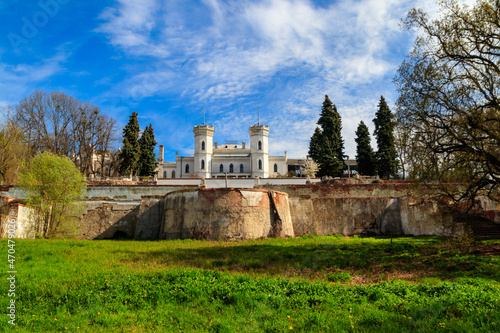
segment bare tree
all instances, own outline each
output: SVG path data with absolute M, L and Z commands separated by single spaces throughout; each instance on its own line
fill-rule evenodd
M 14 107 L 14 111 L 9 118 L 11 122 L 18 124 L 29 147 L 29 152 L 32 157 L 46 150 L 55 154 L 70 157 L 85 176 L 92 176 L 103 171 L 98 169 L 98 162 L 101 157 L 101 166 L 104 166 L 105 153 L 112 150 L 116 141 L 117 126 L 114 119 L 106 115 L 101 114 L 99 107 L 89 102 L 84 102 L 60 92 L 52 92 L 48 94 L 42 91 L 36 91 L 31 95 L 24 98 Z
M 407 139 L 411 140 L 412 162 L 419 161 L 413 168 L 420 178 L 429 178 L 443 183 L 456 183 L 456 186 L 442 187 L 443 193 L 453 202 L 460 204 L 467 202 L 472 206 L 477 195 L 487 195 L 498 200 L 500 181 L 500 106 L 499 102 L 500 88 L 500 0 L 480 0 L 472 7 L 459 5 L 453 0 L 440 1 L 442 9 L 440 19 L 430 20 L 426 14 L 418 9 L 411 10 L 404 22 L 406 27 L 418 29 L 420 33 L 413 50 L 400 67 L 395 81 L 400 95 L 397 103 L 400 116 L 406 120 L 411 130 Z

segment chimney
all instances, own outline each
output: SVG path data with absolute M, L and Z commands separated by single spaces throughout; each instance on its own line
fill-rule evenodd
M 179 153 L 176 151 L 176 161 L 178 157 L 178 155 Z
M 218 149 L 218 142 L 214 142 L 215 149 Z
M 284 152 L 285 157 L 285 161 L 287 161 L 287 151 Z
M 246 147 L 246 142 L 242 142 L 242 149 L 245 149 Z
M 163 162 L 164 160 L 164 147 L 165 146 L 161 145 L 159 147 L 159 156 L 158 160 L 159 162 Z

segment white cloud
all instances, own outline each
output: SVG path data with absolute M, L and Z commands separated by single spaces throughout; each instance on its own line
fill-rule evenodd
M 20 98 L 32 92 L 35 86 L 53 76 L 61 73 L 65 71 L 63 64 L 69 56 L 69 53 L 65 52 L 60 52 L 51 58 L 46 59 L 36 64 L 21 64 L 14 66 L 2 63 L 0 63 L 0 77 L 2 77 L 2 81 L 0 83 L 0 106 L 12 105 L 18 102 Z
M 168 51 L 161 45 L 158 45 L 151 36 L 157 25 L 157 21 L 155 15 L 159 6 L 159 2 L 155 0 L 143 0 L 139 1 L 131 0 L 119 0 L 117 7 L 109 7 L 100 15 L 100 19 L 107 21 L 96 30 L 111 36 L 110 40 L 113 45 L 121 47 L 130 52 L 158 57 L 164 57 L 168 55 Z
M 371 127 L 379 96 L 383 95 L 392 102 L 395 98 L 391 80 L 404 54 L 410 46 L 410 34 L 400 30 L 399 23 L 410 8 L 416 6 L 432 13 L 437 12 L 433 0 L 357 0 L 340 0 L 321 7 L 309 0 L 282 0 L 236 1 L 202 0 L 202 5 L 178 0 L 173 0 L 165 4 L 159 0 L 136 1 L 130 0 L 119 0 L 117 5 L 104 10 L 100 18 L 105 22 L 96 30 L 107 35 L 111 44 L 133 56 L 150 57 L 155 69 L 131 71 L 130 77 L 118 85 L 116 91 L 140 98 L 173 93 L 186 98 L 186 104 L 211 103 L 213 115 L 221 118 L 215 122 L 217 134 L 229 139 L 233 136 L 246 137 L 247 125 L 235 128 L 235 123 L 248 121 L 247 117 L 239 115 L 225 118 L 223 106 L 264 103 L 272 113 L 268 117 L 271 127 L 271 149 L 275 154 L 288 147 L 292 156 L 305 156 L 309 139 L 314 129 L 324 95 L 328 94 L 337 106 L 343 118 L 346 154 L 355 155 L 354 133 L 361 119 Z

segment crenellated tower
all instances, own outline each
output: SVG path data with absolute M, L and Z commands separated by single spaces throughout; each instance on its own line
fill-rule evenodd
M 269 127 L 265 125 L 256 124 L 250 127 L 249 131 L 250 135 L 251 160 L 252 166 L 252 177 L 269 178 L 269 143 L 268 145 Z
M 194 165 L 194 174 L 198 177 L 211 178 L 213 147 L 213 143 L 214 127 L 212 126 L 203 124 L 201 125 L 195 126 L 193 130 L 195 138 Z

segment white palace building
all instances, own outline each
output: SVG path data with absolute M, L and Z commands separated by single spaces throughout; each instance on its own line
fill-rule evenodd
M 163 161 L 164 147 L 160 145 L 158 164 L 158 178 L 221 178 L 226 176 L 230 178 L 272 178 L 281 175 L 286 175 L 288 171 L 287 151 L 283 156 L 269 156 L 269 126 L 256 124 L 249 128 L 250 138 L 250 143 L 248 147 L 245 142 L 227 142 L 221 145 L 213 142 L 214 130 L 213 126 L 203 124 L 194 127 L 194 156 L 181 156 L 176 152 L 175 162 L 167 162 Z

